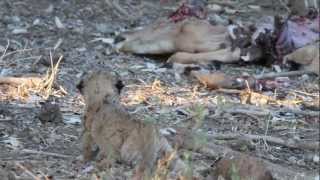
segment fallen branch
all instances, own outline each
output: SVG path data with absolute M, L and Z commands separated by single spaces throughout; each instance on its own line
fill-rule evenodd
M 222 111 L 229 113 L 233 113 L 233 114 L 237 113 L 242 114 L 252 115 L 261 116 L 267 116 L 271 114 L 272 112 L 268 110 L 264 109 L 247 109 L 235 108 L 231 108 L 229 109 L 225 109 Z
M 215 133 L 211 135 L 208 135 L 209 138 L 211 138 L 219 140 L 227 140 L 236 139 L 242 141 L 242 140 L 247 141 L 252 141 L 263 140 L 270 143 L 275 144 L 286 147 L 291 148 L 302 149 L 306 149 L 314 151 L 318 151 L 319 149 L 319 142 L 315 141 L 316 142 L 302 142 L 302 140 L 296 141 L 292 139 L 293 140 L 285 140 L 280 138 L 269 136 L 262 135 L 242 134 L 236 134 L 232 133 L 226 134 Z
M 251 115 L 262 116 L 267 116 L 280 112 L 289 112 L 298 115 L 314 117 L 318 117 L 320 116 L 320 112 L 318 111 L 302 110 L 290 108 L 278 108 L 273 110 L 271 109 L 261 108 L 254 106 L 246 106 L 244 107 L 236 107 L 224 108 L 220 109 L 220 111 L 228 113 L 235 113 Z M 217 107 L 210 107 L 213 109 L 217 109 Z

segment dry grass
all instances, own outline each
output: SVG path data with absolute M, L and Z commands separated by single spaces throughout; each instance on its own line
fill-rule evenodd
M 39 94 L 45 99 L 46 99 L 51 95 L 58 95 L 61 91 L 61 90 L 65 92 L 60 86 L 60 90 L 56 91 L 54 89 L 54 83 L 56 79 L 58 72 L 60 63 L 63 58 L 63 56 L 60 56 L 56 64 L 53 64 L 52 57 L 51 60 L 51 69 L 48 70 L 45 77 L 43 79 L 42 83 L 39 83 L 35 90 Z
M 177 152 L 175 149 L 174 151 L 170 153 L 165 155 L 162 159 L 159 159 L 157 164 L 157 168 L 152 179 L 153 180 L 166 180 L 168 179 L 168 175 L 170 170 L 169 168 L 172 162 L 176 157 L 177 156 Z
M 60 85 L 58 91 L 56 88 L 56 84 L 55 84 L 59 68 L 60 63 L 64 56 L 60 56 L 60 57 L 56 64 L 54 65 L 51 57 L 51 67 L 47 71 L 46 75 L 43 77 L 1 77 L 0 85 L 0 90 L 1 98 L 0 100 L 4 100 L 17 99 L 25 101 L 29 97 L 31 93 L 35 93 L 44 99 L 48 99 L 49 96 L 61 96 L 67 93 Z

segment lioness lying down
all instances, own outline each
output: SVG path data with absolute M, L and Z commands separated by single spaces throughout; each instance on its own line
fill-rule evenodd
M 149 54 L 153 55 L 162 54 L 173 54 L 168 60 L 168 62 L 181 63 L 185 64 L 194 63 L 205 64 L 211 61 L 230 62 L 235 62 L 241 59 L 248 61 L 258 58 L 260 52 L 257 48 L 249 53 L 247 52 L 248 48 L 247 43 L 250 43 L 252 37 L 240 32 L 240 29 L 233 25 L 228 26 L 218 25 L 212 25 L 208 22 L 204 20 L 194 19 L 189 18 L 176 23 L 170 22 L 164 22 L 155 24 L 138 31 L 123 33 L 116 41 L 118 44 L 118 50 L 125 52 L 129 52 L 137 54 Z M 257 55 L 252 56 L 252 52 Z
M 167 153 L 173 150 L 164 137 L 161 137 L 154 124 L 144 122 L 130 115 L 119 103 L 119 95 L 123 85 L 117 76 L 108 72 L 95 72 L 87 75 L 80 82 L 77 87 L 84 97 L 86 104 L 84 119 L 83 148 L 83 156 L 85 161 L 93 160 L 94 159 L 93 155 L 94 153 L 92 149 L 95 144 L 99 147 L 98 159 L 102 161 L 99 164 L 102 168 L 111 166 L 116 162 L 122 162 L 136 167 L 135 179 L 141 179 L 143 175 L 150 173 L 156 165 L 156 161 L 160 151 Z

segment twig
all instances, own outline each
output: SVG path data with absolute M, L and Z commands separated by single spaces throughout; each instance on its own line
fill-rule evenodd
M 49 177 L 40 170 L 38 170 L 39 172 L 42 176 L 42 178 L 43 176 L 45 180 L 50 180 Z
M 208 3 L 211 4 L 215 4 L 223 6 L 226 6 L 234 8 L 238 3 L 233 1 L 227 0 L 222 1 L 220 0 L 209 0 Z
M 267 118 L 267 123 L 265 133 L 263 139 L 264 143 L 266 147 L 266 149 L 269 149 L 268 146 L 266 138 L 268 133 L 270 121 L 270 117 Z
M 259 116 L 267 116 L 271 114 L 271 111 L 270 110 L 260 109 L 254 109 L 256 110 L 249 109 L 233 108 L 229 108 L 227 109 L 223 109 L 223 111 L 230 113 L 234 113 L 247 114 Z
M 302 70 L 300 71 L 292 71 L 286 72 L 274 73 L 270 73 L 259 75 L 253 76 L 257 79 L 265 79 L 279 77 L 294 76 L 306 74 L 313 74 L 313 72 L 309 71 Z
M 281 111 L 290 112 L 295 114 L 298 115 L 309 116 L 314 117 L 318 117 L 320 116 L 320 112 L 318 111 L 311 111 L 303 110 L 302 112 L 302 110 L 287 108 L 283 108 L 278 111 Z
M 293 113 L 297 115 L 309 116 L 314 117 L 318 117 L 320 116 L 320 112 L 318 111 L 310 111 L 304 110 L 304 111 L 296 109 L 286 108 L 281 108 L 275 111 L 268 109 L 261 109 L 259 108 L 254 110 L 250 109 L 234 108 L 231 108 L 227 109 L 222 110 L 229 113 L 238 113 L 247 114 L 251 114 L 259 116 L 267 116 L 271 114 L 273 114 L 277 112 L 289 112 Z
M 11 118 L 1 119 L 0 117 L 0 122 L 8 122 L 14 120 Z
M 216 92 L 230 94 L 239 94 L 244 91 L 240 90 L 232 89 L 225 89 L 221 88 L 214 91 Z
M 41 180 L 41 178 L 35 175 L 25 167 L 18 162 L 15 163 L 17 167 L 21 168 L 23 170 L 30 176 L 34 179 L 37 180 Z
M 302 94 L 307 96 L 318 97 L 319 97 L 319 92 L 315 93 L 317 94 L 313 94 L 306 92 L 297 90 L 293 90 L 293 92 Z
M 109 7 L 114 8 L 122 15 L 124 15 L 128 18 L 129 18 L 133 17 L 131 16 L 118 4 L 118 0 L 116 3 L 114 0 L 112 0 L 112 2 L 109 0 L 105 0 L 105 1 Z
M 0 61 L 2 61 L 4 57 L 5 56 L 10 44 L 10 42 L 11 41 L 7 40 L 7 45 L 1 57 L 0 56 Z
M 32 150 L 28 149 L 24 149 L 20 152 L 32 154 L 37 154 L 51 156 L 62 158 L 71 158 L 71 156 L 60 154 L 48 152 L 40 151 Z
M 18 59 L 15 60 L 17 61 L 21 61 L 25 60 L 34 59 L 38 60 L 39 58 L 39 61 L 42 56 L 40 55 L 41 56 L 36 56 L 26 57 Z
M 53 48 L 51 47 L 46 47 L 42 48 L 36 48 L 22 49 L 17 50 L 8 52 L 8 53 L 2 55 L 0 59 L 1 60 L 2 60 L 6 57 L 17 53 L 23 53 L 28 51 L 39 50 L 43 49 L 44 50 L 50 50 Z

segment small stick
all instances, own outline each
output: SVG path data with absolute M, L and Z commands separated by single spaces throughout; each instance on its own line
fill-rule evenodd
M 3 60 L 4 56 L 5 56 L 10 44 L 10 42 L 11 41 L 7 40 L 7 45 L 1 57 L 0 58 L 1 62 Z
M 282 108 L 284 109 L 280 109 L 280 111 L 284 111 L 293 113 L 298 115 L 309 116 L 314 117 L 318 117 L 320 116 L 320 112 L 318 111 L 312 111 L 302 110 L 287 108 Z
M 20 152 L 32 154 L 37 154 L 51 156 L 62 158 L 71 158 L 71 156 L 60 154 L 48 152 L 39 151 L 27 149 L 24 149 Z
M 296 90 L 292 90 L 296 93 L 299 93 L 307 96 L 311 96 L 314 97 L 319 98 L 319 92 L 315 93 L 317 94 L 312 94 L 307 92 Z
M 240 90 L 232 89 L 225 89 L 221 88 L 214 91 L 216 92 L 230 94 L 239 94 L 244 91 Z
M 226 6 L 234 8 L 237 4 L 238 3 L 233 1 L 227 0 L 229 1 L 223 0 L 225 1 L 215 0 L 209 0 L 209 2 L 207 3 L 221 5 L 222 6 Z
M 120 14 L 124 15 L 128 18 L 133 17 L 129 15 L 118 3 L 119 2 L 116 2 L 112 1 L 112 2 L 109 0 L 105 0 L 105 1 L 109 7 L 114 8 L 118 11 L 118 14 Z
M 23 170 L 30 176 L 34 179 L 37 180 L 41 180 L 41 178 L 35 175 L 25 167 L 18 162 L 15 163 L 17 167 L 21 168 Z
M 265 79 L 272 78 L 281 77 L 292 76 L 296 76 L 306 74 L 312 74 L 313 72 L 302 70 L 300 71 L 292 71 L 286 72 L 274 73 L 270 73 L 259 75 L 253 76 L 257 79 Z

